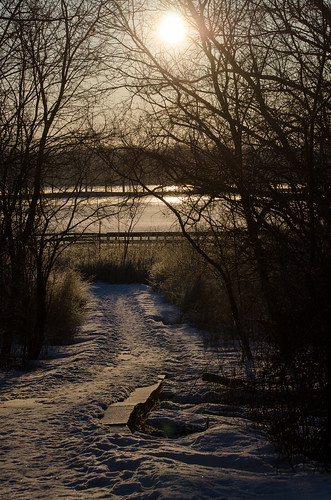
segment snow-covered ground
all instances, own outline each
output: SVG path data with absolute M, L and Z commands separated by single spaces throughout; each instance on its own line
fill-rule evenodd
M 216 402 L 219 396 L 219 388 L 200 379 L 203 371 L 232 370 L 236 363 L 236 357 L 229 347 L 219 356 L 204 348 L 200 335 L 187 325 L 180 323 L 178 313 L 147 286 L 137 285 L 110 285 L 98 284 L 94 289 L 89 309 L 89 316 L 75 344 L 64 347 L 49 349 L 47 358 L 29 372 L 10 372 L 0 374 L 0 499 L 157 499 L 240 499 L 255 498 L 278 499 L 331 499 L 331 476 L 309 466 L 298 466 L 296 474 L 284 462 L 280 464 L 272 446 L 252 428 L 251 423 L 239 409 L 234 417 L 230 408 Z M 108 405 L 125 399 L 135 388 L 153 384 L 160 374 L 167 374 L 163 389 L 168 398 L 150 415 L 148 423 L 160 429 L 163 425 L 174 432 L 175 437 L 160 437 L 107 426 L 100 418 Z M 183 428 L 190 432 L 181 435 Z

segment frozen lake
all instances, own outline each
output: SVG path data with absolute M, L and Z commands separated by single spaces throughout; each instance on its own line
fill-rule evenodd
M 58 192 L 46 192 L 45 203 L 49 209 L 51 223 L 49 226 L 50 232 L 58 233 L 66 228 L 70 219 L 70 232 L 87 232 L 104 234 L 110 232 L 163 232 L 180 231 L 180 227 L 176 216 L 168 206 L 167 202 L 180 213 L 187 226 L 203 228 L 205 221 L 210 228 L 210 220 L 220 228 L 225 227 L 229 228 L 232 224 L 238 227 L 246 226 L 243 218 L 236 210 L 238 195 L 227 193 L 221 198 L 216 198 L 211 201 L 210 197 L 193 193 L 187 194 L 180 192 L 176 186 L 170 186 L 158 191 L 158 195 L 163 197 L 164 202 L 155 196 L 147 194 L 142 196 L 142 192 L 137 191 L 137 197 L 128 191 L 122 192 L 109 192 L 93 190 L 81 192 L 76 196 L 70 196 L 70 189 L 67 194 Z M 203 208 L 203 214 L 198 212 Z
M 72 231 L 80 232 L 85 231 L 95 233 L 119 232 L 132 231 L 138 232 L 171 231 L 178 231 L 179 227 L 175 216 L 162 202 L 151 196 L 147 196 L 137 201 L 114 196 L 102 198 L 92 197 L 79 199 L 78 206 L 75 206 L 75 200 L 66 200 L 66 203 L 59 199 L 48 199 L 50 213 L 54 212 L 52 216 L 51 232 L 58 232 L 64 229 L 71 218 L 71 223 Z
M 129 187 L 125 187 L 125 191 L 121 192 L 121 186 L 115 190 L 106 192 L 100 188 L 96 187 L 90 190 L 79 193 L 77 197 L 71 195 L 74 190 L 68 189 L 67 193 L 63 192 L 46 190 L 45 204 L 48 205 L 50 217 L 52 221 L 50 228 L 52 232 L 58 232 L 64 229 L 71 218 L 71 231 L 99 233 L 132 231 L 139 232 L 158 232 L 179 231 L 180 229 L 176 216 L 161 200 L 154 196 L 148 195 L 141 196 L 141 190 L 136 190 L 138 197 L 132 196 Z M 188 200 L 186 195 L 178 192 L 178 186 L 163 187 L 164 200 L 179 210 L 184 207 L 183 200 Z M 200 202 L 204 198 L 192 195 L 190 199 L 194 203 Z M 156 186 L 148 186 L 150 190 Z

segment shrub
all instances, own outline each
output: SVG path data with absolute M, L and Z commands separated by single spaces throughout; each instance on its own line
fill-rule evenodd
M 177 305 L 184 314 L 187 320 L 204 329 L 223 331 L 229 331 L 229 326 L 232 322 L 227 300 L 222 284 L 208 264 L 186 243 L 178 243 L 167 247 L 158 254 L 154 263 L 151 268 L 149 278 L 152 285 L 169 301 Z
M 117 243 L 103 244 L 100 246 L 96 244 L 82 244 L 72 245 L 63 256 L 62 262 L 71 266 L 75 266 L 85 277 L 94 281 L 101 281 L 109 283 L 147 283 L 148 279 L 149 270 L 159 247 L 159 243 L 135 244 L 130 244 L 127 248 L 122 241 Z
M 85 308 L 88 298 L 88 283 L 82 279 L 81 275 L 75 270 L 69 269 L 62 271 L 54 272 L 50 279 L 48 289 L 48 303 L 47 326 L 47 341 L 52 344 L 64 344 L 70 342 L 84 318 Z

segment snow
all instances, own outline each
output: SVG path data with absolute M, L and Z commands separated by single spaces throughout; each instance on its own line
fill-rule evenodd
M 253 498 L 278 499 L 326 499 L 331 497 L 331 476 L 312 466 L 298 464 L 295 474 L 284 461 L 280 462 L 271 445 L 252 425 L 243 408 L 238 408 L 234 415 L 231 407 L 219 402 L 220 388 L 200 378 L 204 371 L 216 372 L 221 366 L 224 372 L 230 372 L 237 365 L 237 357 L 230 347 L 225 346 L 221 355 L 215 355 L 211 349 L 205 349 L 200 333 L 182 322 L 177 310 L 168 304 L 148 286 L 98 284 L 94 287 L 89 307 L 89 315 L 74 344 L 48 349 L 42 361 L 30 371 L 11 371 L 0 374 L 0 499 L 177 499 L 249 499 Z M 168 374 L 162 386 L 166 398 L 149 416 L 147 423 L 155 429 L 155 435 L 130 432 L 128 428 L 111 427 L 104 424 L 101 417 L 111 403 L 123 401 L 137 388 L 156 383 L 160 374 Z

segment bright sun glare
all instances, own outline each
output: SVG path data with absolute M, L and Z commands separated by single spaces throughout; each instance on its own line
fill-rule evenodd
M 166 43 L 171 45 L 175 45 L 179 44 L 184 40 L 185 36 L 185 28 L 184 23 L 182 17 L 178 13 L 169 11 L 164 14 L 162 18 L 158 27 L 158 35 L 162 41 Z

